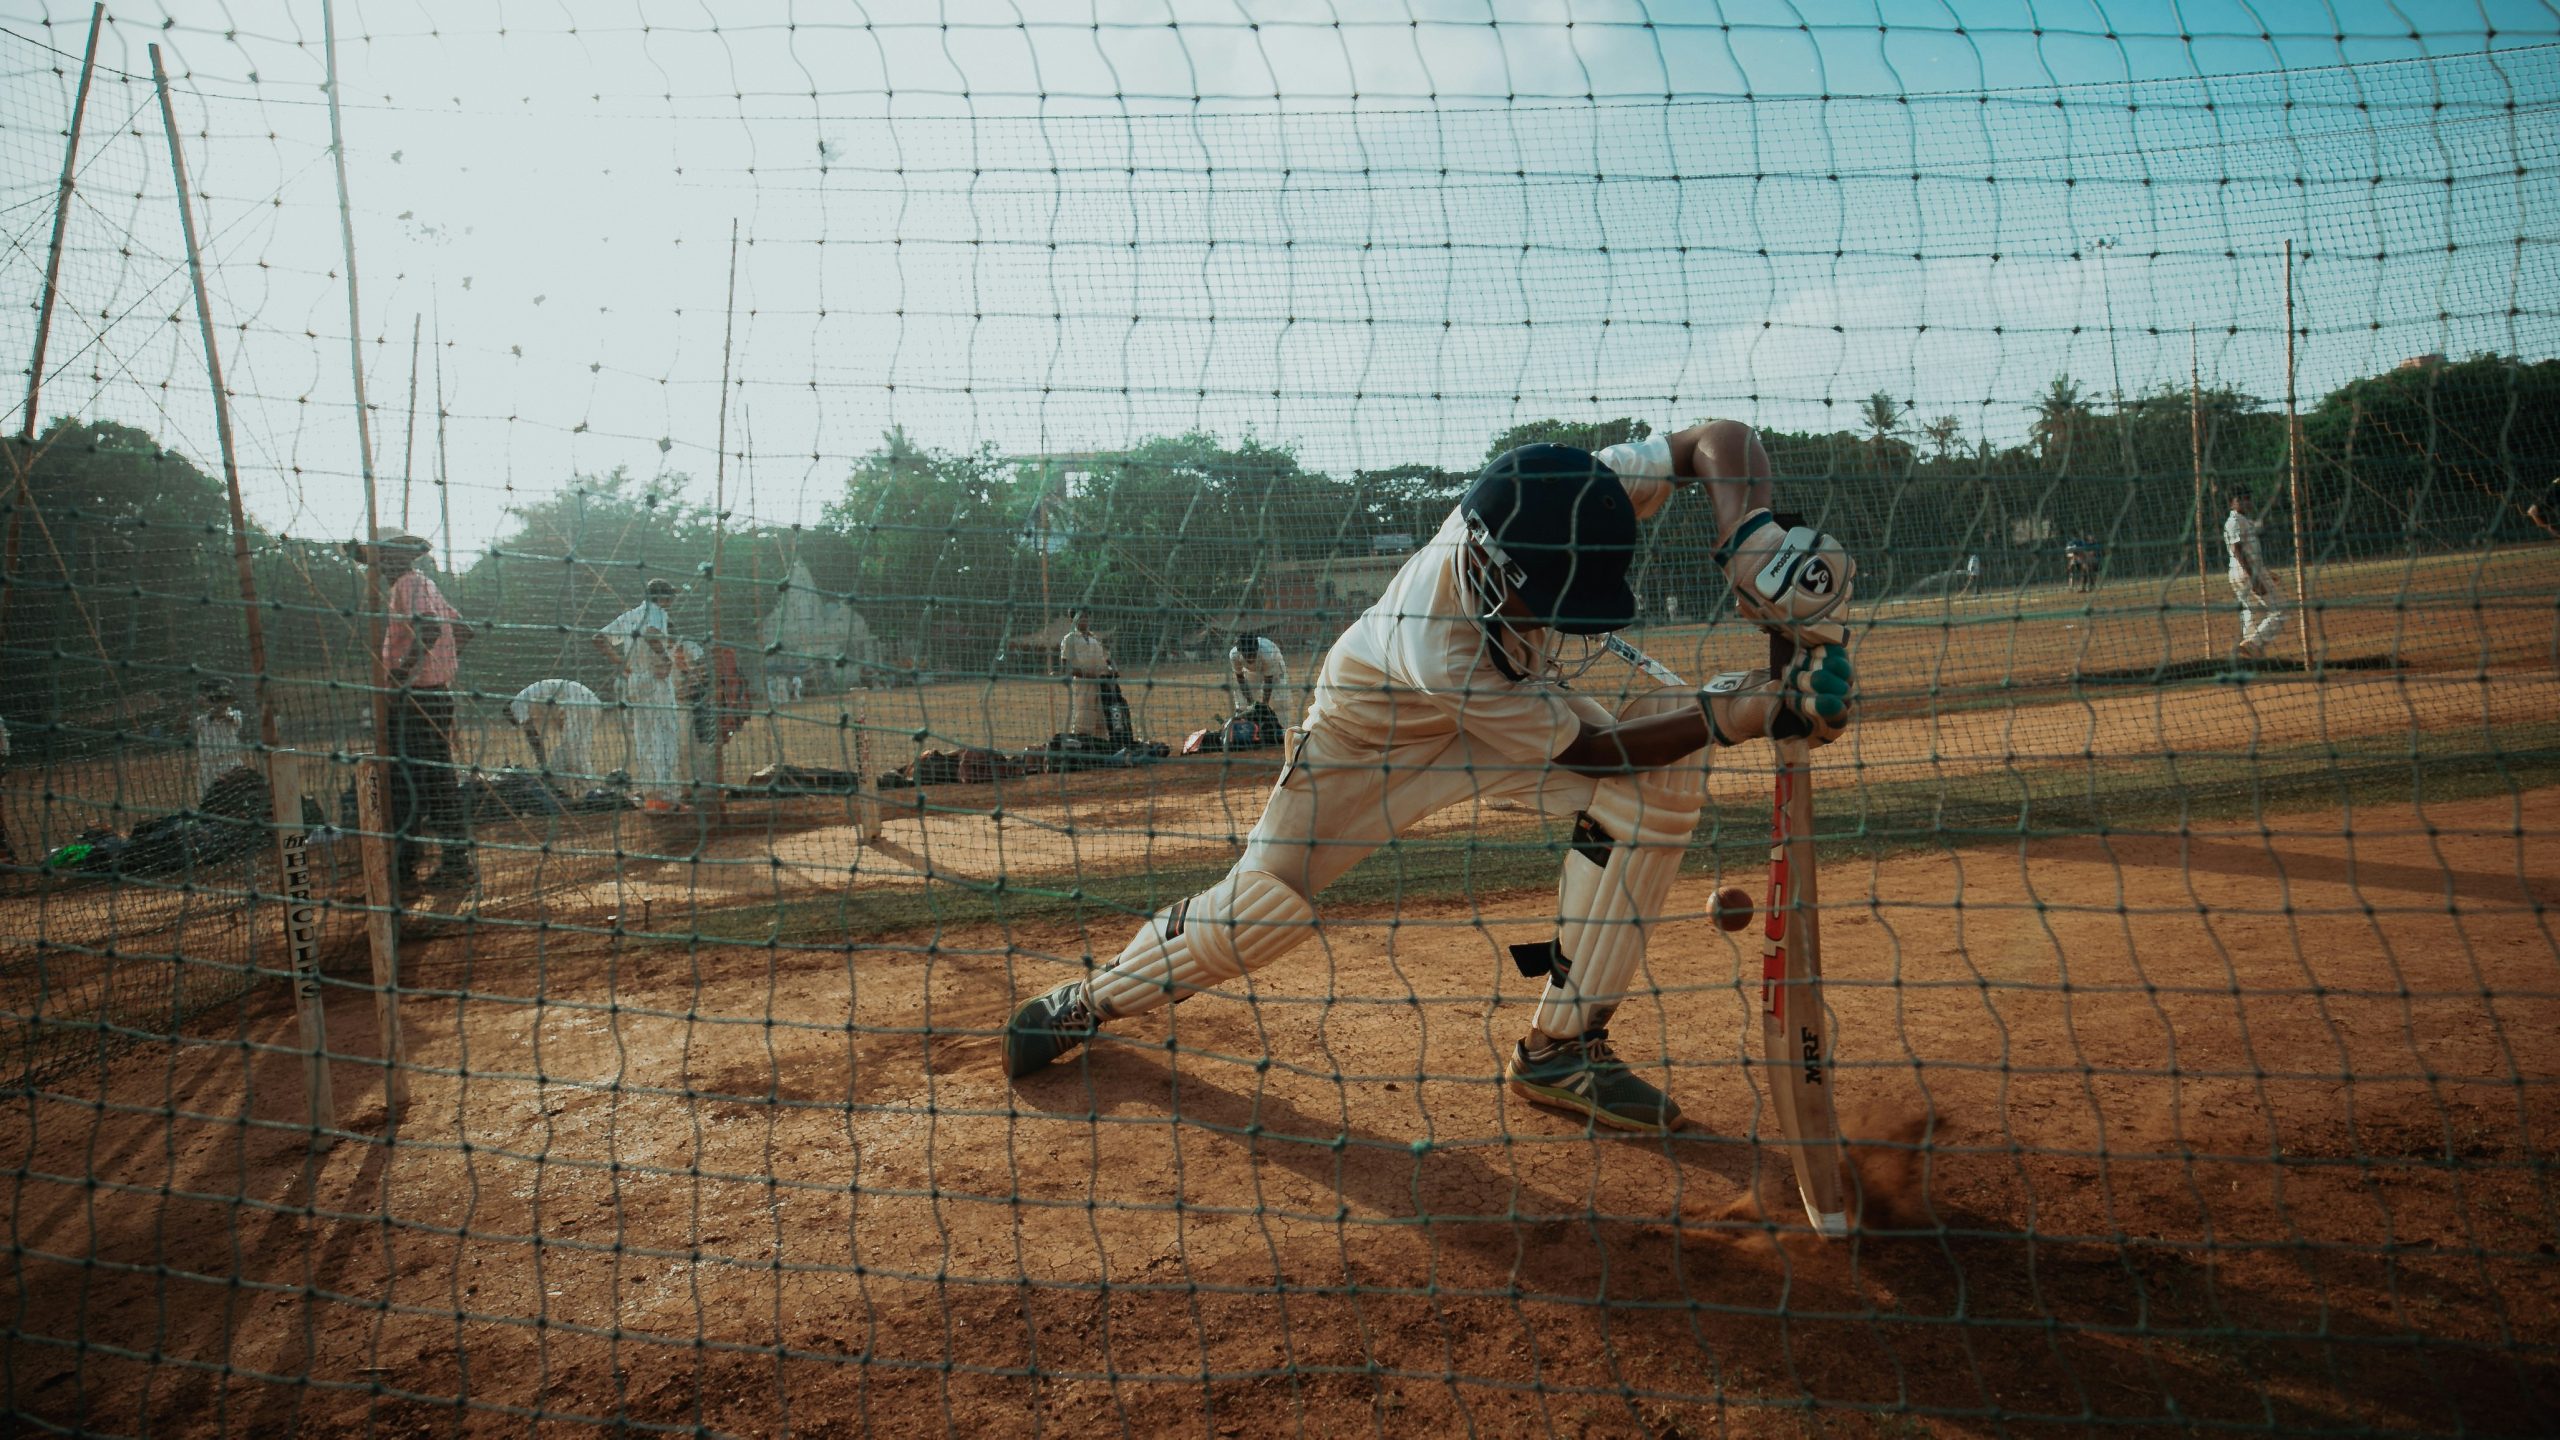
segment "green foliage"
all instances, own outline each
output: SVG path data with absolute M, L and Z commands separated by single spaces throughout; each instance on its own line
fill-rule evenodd
M 1009 460 L 992 450 L 942 451 L 894 428 L 854 463 L 815 525 L 729 527 L 682 473 L 589 475 L 515 512 L 510 531 L 446 587 L 466 616 L 493 627 L 474 652 L 468 683 L 499 695 L 549 674 L 610 683 L 587 638 L 659 576 L 686 587 L 671 611 L 679 630 L 749 648 L 795 562 L 867 619 L 888 662 L 949 674 L 1045 668 L 1065 615 L 1082 605 L 1130 667 L 1176 651 L 1214 652 L 1239 622 L 1268 623 L 1281 567 L 1371 554 L 1378 535 L 1428 536 L 1473 478 L 1420 460 L 1333 476 L 1306 468 L 1289 445 L 1197 433 L 1152 437 L 1118 451 Z M 1904 594 L 1979 553 L 1990 585 L 2059 580 L 2063 542 L 2084 533 L 2101 541 L 2114 575 L 2192 569 L 2200 525 L 2209 551 L 2228 489 L 2249 488 L 2271 522 L 2287 517 L 2292 496 L 2284 416 L 2241 391 L 2174 387 L 2100 401 L 2064 374 L 2036 399 L 2023 444 L 1966 443 L 1959 415 L 1920 420 L 1890 394 L 1867 396 L 1853 430 L 1762 432 L 1783 486 L 1780 501 L 1839 534 L 1861 561 L 1864 594 Z M 9 591 L 8 714 L 22 728 L 39 715 L 85 715 L 100 730 L 182 703 L 196 666 L 236 673 L 246 664 L 221 483 L 131 426 L 58 420 L 33 449 L 9 448 L 36 502 Z M 2560 362 L 2480 356 L 2452 363 L 2433 358 L 2342 385 L 2303 416 L 2306 536 L 2319 555 L 2346 557 L 2537 538 L 2520 510 L 2560 473 Z M 362 576 L 328 543 L 267 535 L 252 524 L 252 553 L 278 673 L 346 677 L 363 667 Z M 1650 614 L 1711 615 L 1724 603 L 1711 507 L 1682 502 L 1650 528 L 1635 580 Z M 1650 435 L 1648 423 L 1626 416 L 1606 421 L 1529 420 L 1493 438 L 1487 456 L 1541 440 L 1594 448 Z M 2290 558 L 2291 525 L 2270 524 L 2269 559 Z M 2211 494 L 2197 506 L 2197 459 Z
M 1419 542 L 1432 534 L 1461 499 L 1475 478 L 1472 473 L 1452 471 L 1424 464 L 1406 464 L 1381 469 L 1359 470 L 1353 475 L 1352 500 L 1369 535 L 1405 534 Z
M 2029 428 L 2029 444 L 2048 467 L 2060 471 L 2077 462 L 2088 464 L 2090 447 L 2095 438 L 2096 418 L 2087 406 L 2079 383 L 2067 375 L 2056 375 L 2045 393 L 2030 407 L 2034 415 Z
M 852 556 L 843 592 L 867 616 L 894 656 L 927 669 L 984 666 L 1010 634 L 1022 573 L 1037 557 L 1024 539 L 1035 497 L 989 445 L 964 453 L 922 447 L 900 427 L 884 433 L 881 446 L 855 463 L 842 496 L 825 507 L 822 523 L 846 536 Z
M 183 721 L 200 678 L 245 676 L 249 660 L 227 498 L 223 482 L 137 428 L 115 422 L 59 418 L 30 445 L 4 440 L 8 476 L 25 475 L 27 506 L 13 484 L 0 493 L 0 508 L 17 537 L 17 565 L 5 578 L 9 641 L 0 665 L 1 704 L 18 747 L 31 753 L 91 748 L 122 728 L 166 731 Z M 263 600 L 270 668 L 275 670 L 318 669 L 354 643 L 355 570 L 333 549 L 283 539 L 260 530 L 252 517 L 249 538 L 253 573 Z
M 1531 444 L 1546 443 L 1572 446 L 1588 450 L 1649 438 L 1653 426 L 1642 420 L 1626 416 L 1606 421 L 1583 422 L 1549 419 L 1526 422 L 1496 435 L 1483 457 L 1488 462 L 1512 449 Z
M 2494 540 L 2532 538 L 2517 513 L 2560 474 L 2560 361 L 2521 362 L 2511 357 L 2480 355 L 2454 363 L 2432 356 L 2348 383 L 2326 397 L 2304 418 L 2307 475 L 2320 548 L 2327 553 L 2362 553 L 2398 542 L 2469 546 Z
M 643 478 L 619 467 L 601 476 L 575 475 L 561 491 L 512 510 L 516 524 L 458 576 L 440 580 L 452 602 L 470 619 L 491 627 L 473 653 L 472 686 L 505 694 L 535 679 L 562 676 L 603 688 L 612 679 L 586 639 L 613 616 L 639 601 L 646 580 L 662 577 L 688 589 L 669 610 L 678 629 L 699 633 L 707 629 L 706 595 L 696 584 L 710 548 L 712 515 L 689 499 L 690 476 L 671 472 Z

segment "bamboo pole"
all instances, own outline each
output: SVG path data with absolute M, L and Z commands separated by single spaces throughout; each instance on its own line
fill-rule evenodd
M 434 363 L 435 443 L 435 474 L 439 497 L 439 522 L 445 575 L 456 576 L 451 515 L 446 421 L 447 407 L 441 372 L 441 332 L 439 315 L 438 349 Z
M 2200 372 L 2200 361 L 2196 333 L 2191 326 L 2191 364 L 2190 385 L 2191 455 L 2196 530 L 2195 534 L 2200 626 L 2204 641 L 2204 656 L 2209 659 L 2215 654 L 2210 615 L 2209 570 L 2206 531 L 2210 521 L 2204 472 Z
M 2306 551 L 2304 505 L 2301 470 L 2301 443 L 2296 384 L 2296 334 L 2293 242 L 2289 237 L 2285 244 L 2285 273 L 2287 461 L 2292 519 L 2294 583 L 2297 605 L 2295 620 L 2306 674 L 2312 669 L 2305 566 Z
M 714 816 L 725 813 L 725 751 L 726 729 L 720 714 L 720 682 L 718 659 L 721 636 L 719 598 L 727 506 L 725 498 L 726 441 L 734 334 L 734 313 L 740 226 L 733 216 L 724 320 L 724 337 L 715 462 L 715 525 L 710 574 L 708 578 L 709 643 L 705 648 L 705 661 L 710 670 L 714 723 L 711 809 Z
M 370 954 L 385 1073 L 386 1130 L 396 1131 L 406 1107 L 408 1080 L 403 1064 L 398 998 L 397 894 L 388 847 L 392 841 L 382 825 L 367 823 L 358 840 L 364 854 Z M 322 0 L 329 122 L 345 265 L 352 389 L 369 541 L 379 537 L 379 509 L 363 363 L 358 272 L 345 160 L 333 3 Z M 379 565 L 366 563 L 366 606 L 371 619 L 369 666 L 372 679 L 374 751 L 359 770 L 359 811 L 376 805 L 387 814 L 387 766 L 389 762 L 389 682 L 383 650 L 386 620 Z
M 104 16 L 103 2 L 93 6 L 58 187 L 57 199 L 36 328 L 19 439 L 32 444 L 39 424 L 40 396 L 50 329 L 58 295 L 59 270 L 67 226 L 68 208 L 76 187 L 77 159 L 94 70 L 97 45 Z M 10 552 L 14 558 L 16 530 L 12 523 Z
M 413 315 L 411 362 L 409 375 L 401 506 L 401 529 L 406 532 L 411 530 L 411 496 L 415 454 L 420 334 L 422 317 Z
M 214 411 L 219 452 L 228 504 L 233 559 L 242 606 L 260 740 L 260 768 L 264 769 L 280 878 L 283 928 L 298 1021 L 310 1148 L 322 1151 L 332 1146 L 335 1112 L 318 957 L 317 928 L 304 830 L 291 820 L 277 760 L 280 740 L 229 407 L 179 131 L 176 124 L 160 48 L 155 44 L 147 47 L 169 153 Z
M 0 630 L 4 630 L 11 596 L 16 589 L 23 517 L 35 504 L 27 476 L 32 463 L 31 449 L 40 423 L 40 397 L 51 324 L 58 296 L 59 269 L 67 225 L 68 209 L 76 187 L 77 160 L 104 12 L 103 2 L 93 7 L 67 138 L 30 366 L 20 433 L 22 451 L 12 457 L 16 503 L 9 514 L 4 542 L 0 542 Z

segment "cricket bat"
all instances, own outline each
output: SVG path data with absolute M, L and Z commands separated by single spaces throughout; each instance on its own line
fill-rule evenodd
M 1824 1237 L 1844 1237 L 1848 1229 L 1840 1150 L 1831 1087 L 1831 1050 L 1821 991 L 1821 960 L 1809 742 L 1803 737 L 1771 736 L 1776 753 L 1769 890 L 1764 927 L 1763 1038 L 1770 1096 L 1789 1150 L 1800 1195 L 1812 1227 Z M 1770 635 L 1770 666 L 1778 674 L 1795 658 L 1795 644 L 1785 636 Z

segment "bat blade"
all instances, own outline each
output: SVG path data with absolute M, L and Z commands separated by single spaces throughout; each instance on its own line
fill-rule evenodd
M 1814 855 L 1810 745 L 1801 737 L 1773 741 L 1777 757 L 1772 823 L 1771 878 L 1764 933 L 1763 1042 L 1771 1099 L 1789 1150 L 1800 1195 L 1813 1229 L 1829 1238 L 1847 1234 L 1846 1204 L 1831 1081 L 1831 1049 L 1821 990 L 1818 874 Z M 1782 667 L 1792 655 L 1792 645 L 1772 636 L 1772 667 Z

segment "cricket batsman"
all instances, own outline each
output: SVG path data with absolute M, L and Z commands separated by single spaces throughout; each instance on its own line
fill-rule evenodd
M 1508 451 L 1484 468 L 1453 513 L 1329 652 L 1302 729 L 1291 730 L 1281 774 L 1235 868 L 1219 883 L 1152 916 L 1111 962 L 1019 1006 L 1002 1039 L 1008 1075 L 1021 1079 L 1071 1051 L 1107 1024 L 1169 1005 L 1270 964 L 1314 935 L 1316 896 L 1359 861 L 1430 814 L 1452 806 L 1510 801 L 1573 820 L 1574 845 L 1563 861 L 1554 938 L 1513 948 L 1516 963 L 1545 979 L 1543 993 L 1505 1069 L 1514 1094 L 1610 1129 L 1662 1135 L 1678 1125 L 1680 1107 L 1613 1052 L 1607 1023 L 1642 974 L 1646 949 L 1700 815 L 1707 771 L 1699 752 L 1782 732 L 1827 744 L 1848 726 L 1854 677 L 1836 627 L 1855 569 L 1835 538 L 1773 520 L 1769 458 L 1749 426 L 1722 420 L 1596 452 L 1539 444 Z M 1717 557 L 1745 617 L 1800 642 L 1787 669 L 1718 676 L 1696 694 L 1648 693 L 1613 712 L 1569 687 L 1636 614 L 1628 577 L 1639 526 L 1693 482 L 1705 482 L 1719 523 Z

